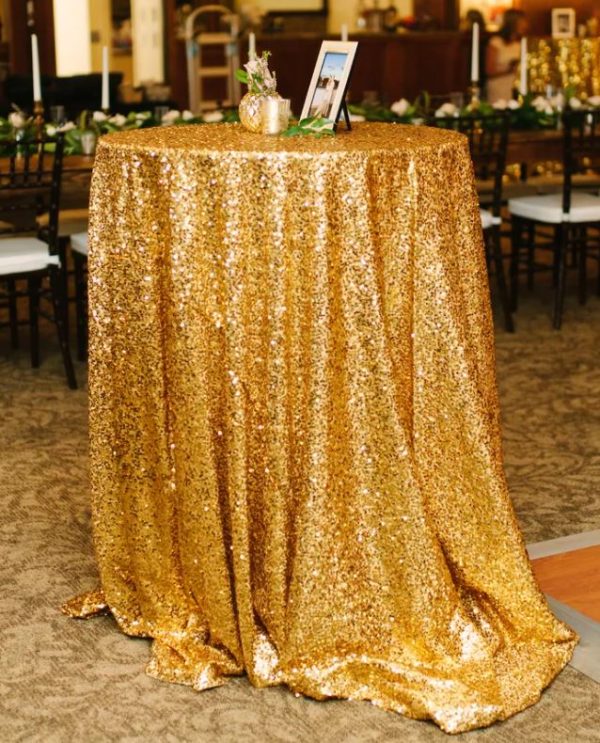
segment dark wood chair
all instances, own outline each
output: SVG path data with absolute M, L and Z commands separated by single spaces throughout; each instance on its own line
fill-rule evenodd
M 480 116 L 446 117 L 433 117 L 428 123 L 434 126 L 453 129 L 465 135 L 468 140 L 476 178 L 479 185 L 480 211 L 488 270 L 495 275 L 499 299 L 503 312 L 505 329 L 509 332 L 515 331 L 507 287 L 501 243 L 501 213 L 503 202 L 502 192 L 509 130 L 509 117 L 502 112 L 495 114 Z
M 600 197 L 594 185 L 576 186 L 574 179 L 577 175 L 600 169 L 600 111 L 569 111 L 563 115 L 563 185 L 560 193 L 521 197 L 510 199 L 508 205 L 512 221 L 512 247 L 510 269 L 511 302 L 513 311 L 518 308 L 519 276 L 527 274 L 528 284 L 532 287 L 534 274 L 541 271 L 550 271 L 553 277 L 554 293 L 553 327 L 560 330 L 562 322 L 569 252 L 572 257 L 572 264 L 578 268 L 578 290 L 580 303 L 586 302 L 587 264 L 589 253 L 594 250 L 593 257 L 598 258 L 600 243 Z M 550 251 L 551 262 L 536 261 L 536 255 L 543 251 Z M 597 290 L 600 294 L 600 277 Z
M 74 267 L 77 338 L 78 360 L 87 360 L 88 338 L 88 298 L 87 289 L 88 245 L 88 231 L 72 234 L 70 239 L 71 251 Z
M 65 270 L 65 258 L 61 254 L 58 236 L 58 220 L 64 144 L 63 137 L 59 135 L 55 140 L 39 139 L 27 143 L 12 141 L 0 144 L 0 211 L 6 222 L 14 228 L 12 234 L 0 238 L 0 290 L 0 295 L 9 310 L 9 324 L 13 346 L 18 345 L 18 331 L 21 324 L 28 323 L 30 330 L 31 363 L 33 367 L 39 366 L 39 338 L 38 323 L 40 314 L 44 314 L 39 306 L 41 298 L 50 297 L 53 312 L 48 316 L 55 324 L 69 388 L 77 388 L 76 380 L 68 344 L 65 322 L 67 303 L 61 272 Z M 43 235 L 32 236 L 27 227 L 27 215 L 31 215 L 34 225 L 36 214 L 48 210 L 49 220 Z M 26 322 L 20 321 L 17 312 L 20 297 L 28 297 L 29 316 Z M 23 283 L 27 286 L 26 291 L 20 288 Z M 44 285 L 46 278 L 50 286 Z

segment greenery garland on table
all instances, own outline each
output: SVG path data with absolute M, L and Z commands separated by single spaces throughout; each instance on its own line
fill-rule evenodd
M 568 108 L 575 110 L 586 109 L 595 110 L 600 108 L 600 96 L 589 97 L 585 102 L 574 96 L 572 90 L 566 89 L 563 94 L 549 98 L 529 94 L 519 101 L 498 101 L 492 105 L 484 101 L 460 108 L 448 101 L 432 112 L 430 96 L 424 91 L 412 103 L 403 98 L 388 107 L 380 104 L 352 104 L 348 106 L 351 118 L 356 121 L 420 124 L 433 116 L 442 124 L 441 119 L 450 119 L 460 116 L 475 116 L 481 118 L 505 110 L 510 118 L 511 129 L 520 130 L 552 129 L 558 126 L 562 110 Z M 114 132 L 169 125 L 232 123 L 239 121 L 237 108 L 209 111 L 201 116 L 185 111 L 169 110 L 159 121 L 152 112 L 132 112 L 127 115 L 117 114 L 110 116 L 98 111 L 83 111 L 77 119 L 77 123 L 69 121 L 61 125 L 45 124 L 45 134 L 51 138 L 58 130 L 65 133 L 65 155 L 83 154 L 82 135 L 86 132 L 93 132 L 97 137 Z M 24 144 L 36 138 L 36 130 L 33 119 L 16 107 L 6 118 L 0 117 L 0 143 L 16 139 Z M 291 125 L 282 135 L 289 137 L 305 135 L 316 137 L 333 136 L 331 122 L 326 119 L 309 117 Z
M 46 136 L 52 138 L 57 131 L 65 134 L 65 155 L 83 154 L 82 135 L 86 132 L 93 132 L 97 137 L 114 132 L 169 125 L 209 124 L 214 123 L 233 123 L 239 121 L 236 108 L 206 112 L 203 116 L 197 116 L 188 111 L 168 111 L 159 121 L 152 112 L 132 112 L 127 115 L 117 114 L 110 116 L 98 111 L 94 112 L 84 111 L 77 118 L 77 123 L 68 121 L 61 125 L 46 123 L 44 129 Z M 0 117 L 0 142 L 16 139 L 24 144 L 35 139 L 37 134 L 34 120 L 19 109 L 15 109 L 7 118 Z M 47 148 L 52 149 L 50 143 Z
M 301 136 L 312 136 L 316 138 L 326 137 L 335 135 L 332 121 L 326 118 L 313 116 L 302 119 L 296 123 L 289 126 L 286 130 L 282 132 L 282 136 L 290 137 Z
M 485 101 L 460 107 L 451 102 L 444 103 L 435 110 L 431 109 L 429 96 L 424 92 L 412 103 L 405 99 L 401 99 L 388 107 L 378 104 L 349 105 L 349 109 L 354 120 L 397 123 L 420 124 L 434 116 L 440 125 L 440 120 L 471 116 L 483 118 L 505 110 L 510 119 L 511 128 L 518 130 L 533 130 L 557 128 L 562 110 L 567 107 L 576 110 L 587 108 L 591 110 L 600 108 L 600 96 L 590 97 L 584 102 L 574 96 L 569 88 L 563 94 L 549 98 L 529 94 L 519 101 L 498 101 L 492 105 Z

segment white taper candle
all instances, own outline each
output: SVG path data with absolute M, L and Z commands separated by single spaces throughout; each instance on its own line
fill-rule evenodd
M 107 112 L 110 108 L 109 79 L 109 62 L 108 47 L 103 45 L 102 54 L 102 81 L 101 104 L 101 109 Z
M 341 41 L 346 42 L 348 41 L 348 26 L 345 22 L 341 27 Z
M 479 24 L 475 22 L 472 28 L 472 39 L 471 62 L 471 82 L 479 82 L 479 76 Z
M 33 86 L 33 101 L 42 101 L 41 84 L 39 58 L 38 41 L 36 33 L 31 35 L 32 53 L 32 64 Z
M 249 35 L 249 43 L 248 52 L 249 60 L 254 60 L 256 57 L 256 39 L 255 35 L 252 31 Z
M 526 95 L 528 91 L 528 85 L 527 54 L 527 38 L 523 37 L 521 40 L 521 48 L 520 71 L 520 80 L 519 91 L 522 96 Z

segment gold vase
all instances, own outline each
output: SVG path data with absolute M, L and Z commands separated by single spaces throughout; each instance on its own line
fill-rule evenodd
M 261 127 L 261 108 L 263 100 L 268 97 L 281 98 L 277 92 L 269 95 L 249 92 L 244 95 L 239 104 L 238 111 L 241 124 L 248 130 L 255 133 L 260 131 Z

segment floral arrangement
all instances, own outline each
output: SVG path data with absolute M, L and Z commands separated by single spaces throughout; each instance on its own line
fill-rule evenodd
M 256 95 L 261 95 L 265 96 L 274 95 L 277 87 L 276 74 L 269 69 L 269 62 L 270 52 L 264 51 L 261 57 L 254 56 L 244 65 L 244 69 L 236 70 L 236 76 L 237 80 L 247 85 L 249 93 Z

